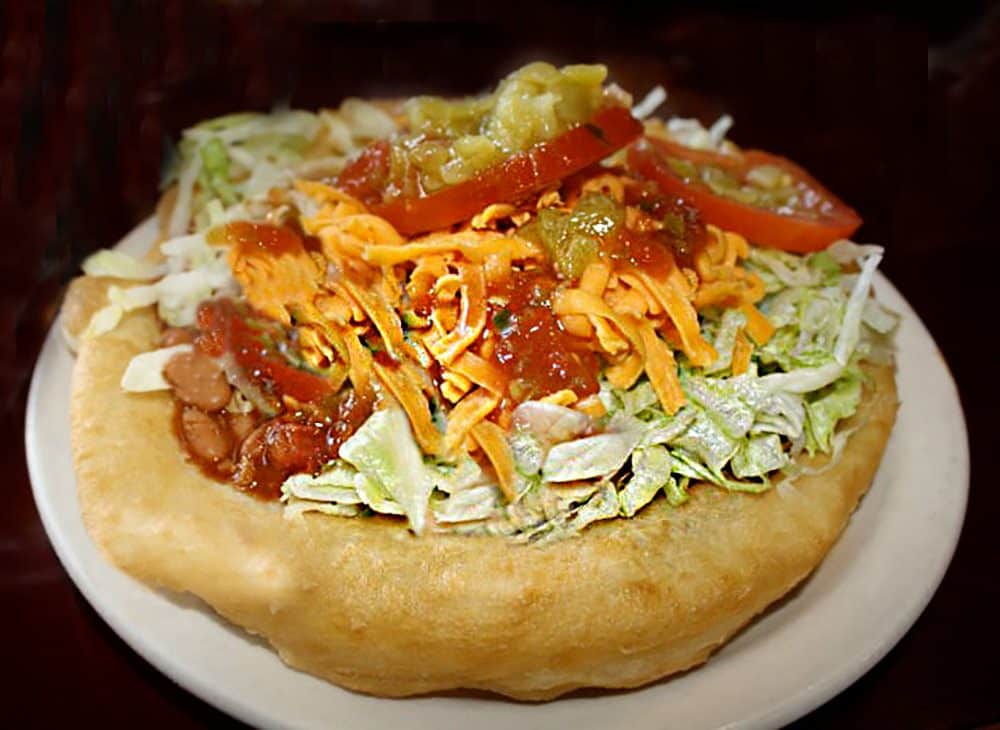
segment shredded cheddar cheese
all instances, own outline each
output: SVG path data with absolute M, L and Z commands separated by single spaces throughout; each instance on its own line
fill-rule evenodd
M 516 479 L 514 458 L 502 428 L 489 421 L 483 420 L 476 424 L 471 430 L 472 437 L 483 450 L 493 466 L 497 474 L 498 484 L 501 491 L 509 502 L 513 503 L 517 496 L 515 485 Z
M 491 291 L 509 282 L 514 273 L 546 266 L 546 251 L 519 230 L 543 209 L 569 205 L 555 189 L 540 196 L 533 208 L 491 204 L 461 230 L 437 232 L 407 241 L 387 221 L 368 212 L 359 201 L 328 185 L 300 180 L 295 187 L 318 204 L 318 212 L 301 220 L 303 230 L 318 240 L 319 252 L 299 247 L 268 256 L 252 247 L 234 246 L 229 253 L 231 267 L 251 306 L 297 330 L 303 357 L 335 378 L 337 387 L 349 380 L 355 389 L 368 393 L 375 387 L 401 405 L 424 453 L 448 458 L 464 448 L 482 453 L 496 471 L 500 488 L 508 499 L 514 500 L 513 456 L 501 430 L 512 421 L 507 377 L 494 358 L 499 334 L 489 327 Z M 691 268 L 674 263 L 662 273 L 603 256 L 587 265 L 577 280 L 560 282 L 551 295 L 551 309 L 562 327 L 585 350 L 602 356 L 604 377 L 616 388 L 628 389 L 645 373 L 665 413 L 675 413 L 685 402 L 676 359 L 678 352 L 696 367 L 707 367 L 720 356 L 700 332 L 698 311 L 707 307 L 737 308 L 746 315 L 746 325 L 737 333 L 731 355 L 731 373 L 746 373 L 754 346 L 765 343 L 775 329 L 755 305 L 765 294 L 762 280 L 739 265 L 750 253 L 744 238 L 708 225 L 708 242 L 695 253 Z M 535 395 L 539 400 L 599 417 L 605 410 L 598 397 L 565 389 Z M 622 204 L 629 181 L 616 173 L 602 173 L 582 183 L 582 191 L 599 191 Z M 649 218 L 629 206 L 625 220 L 649 226 Z M 433 415 L 444 407 L 443 422 Z

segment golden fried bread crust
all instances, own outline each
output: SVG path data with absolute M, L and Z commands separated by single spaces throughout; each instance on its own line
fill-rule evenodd
M 72 382 L 72 433 L 79 497 L 88 531 L 107 556 L 124 571 L 153 585 L 199 596 L 225 618 L 268 640 L 288 664 L 353 689 L 382 696 L 401 696 L 459 687 L 484 689 L 520 699 L 546 700 L 582 686 L 634 687 L 698 664 L 742 626 L 808 575 L 833 544 L 873 477 L 894 420 L 897 403 L 892 368 L 880 367 L 856 417 L 860 424 L 839 464 L 826 472 L 755 497 L 701 485 L 683 507 L 671 509 L 660 498 L 634 518 L 597 523 L 576 537 L 543 546 L 516 545 L 502 538 L 410 534 L 401 520 L 313 515 L 286 521 L 279 504 L 259 502 L 203 476 L 185 457 L 171 430 L 172 402 L 169 393 L 126 394 L 118 383 L 131 356 L 154 347 L 158 331 L 152 311 L 133 313 L 113 332 L 82 344 Z

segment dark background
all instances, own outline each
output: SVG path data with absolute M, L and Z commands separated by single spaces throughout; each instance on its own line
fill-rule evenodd
M 93 721 L 186 727 L 232 722 L 163 678 L 110 631 L 74 588 L 52 552 L 32 501 L 23 452 L 23 417 L 28 378 L 65 284 L 88 252 L 113 243 L 153 210 L 163 156 L 183 128 L 209 115 L 286 103 L 305 108 L 337 104 L 344 95 L 472 94 L 528 59 L 607 63 L 615 80 L 638 95 L 659 82 L 671 92 L 666 111 L 712 120 L 725 111 L 735 116 L 734 141 L 784 154 L 800 162 L 861 213 L 866 223 L 857 237 L 887 246 L 883 269 L 930 327 L 958 382 L 971 436 L 972 476 L 968 516 L 954 562 L 926 612 L 887 657 L 847 691 L 803 720 L 802 727 L 970 727 L 1000 719 L 995 531 L 998 520 L 996 428 L 998 290 L 994 194 L 1000 144 L 1000 12 L 984 3 L 941 3 L 931 15 L 841 4 L 806 14 L 799 5 L 775 5 L 751 11 L 722 6 L 436 2 L 297 3 L 165 2 L 8 2 L 0 4 L 0 428 L 4 493 L 0 507 L 0 623 L 6 631 L 3 720 L 17 726 Z

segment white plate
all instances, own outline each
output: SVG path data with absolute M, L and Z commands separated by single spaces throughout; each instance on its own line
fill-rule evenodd
M 35 497 L 45 528 L 67 572 L 105 621 L 148 661 L 199 697 L 250 724 L 262 726 L 383 728 L 401 724 L 409 728 L 583 728 L 618 726 L 626 716 L 633 728 L 773 727 L 794 720 L 842 691 L 884 656 L 916 620 L 937 588 L 953 553 L 964 516 L 968 486 L 968 452 L 966 430 L 954 382 L 931 337 L 912 309 L 884 277 L 875 286 L 880 300 L 904 316 L 898 335 L 901 406 L 897 423 L 874 484 L 834 549 L 806 584 L 718 652 L 703 668 L 630 693 L 584 693 L 545 704 L 526 704 L 476 696 L 442 696 L 390 701 L 352 693 L 286 667 L 264 644 L 225 623 L 197 601 L 182 602 L 147 588 L 104 561 L 85 531 L 77 503 L 71 458 L 68 411 L 72 360 L 55 329 L 48 335 L 34 374 L 27 410 L 26 447 Z M 120 244 L 135 253 L 152 244 L 156 224 L 149 219 Z

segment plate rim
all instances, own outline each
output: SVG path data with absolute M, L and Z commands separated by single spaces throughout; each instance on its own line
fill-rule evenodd
M 139 627 L 124 620 L 115 610 L 114 601 L 102 595 L 73 550 L 68 536 L 61 531 L 55 511 L 56 506 L 42 482 L 42 445 L 36 435 L 41 427 L 40 410 L 44 397 L 43 386 L 58 348 L 64 348 L 58 317 L 46 336 L 33 370 L 25 412 L 25 450 L 33 497 L 47 536 L 68 575 L 103 621 L 137 653 L 176 684 L 213 706 L 242 721 L 254 725 L 282 724 L 279 719 L 260 710 L 242 698 L 235 698 L 218 688 L 195 681 L 183 662 L 143 636 Z M 911 596 L 905 612 L 858 657 L 839 669 L 785 697 L 777 704 L 740 723 L 741 727 L 769 727 L 794 721 L 839 694 L 865 674 L 888 653 L 914 625 L 934 596 L 952 562 L 965 521 L 970 483 L 969 445 L 967 424 L 955 378 L 926 325 L 893 284 L 879 271 L 876 281 L 878 289 L 886 289 L 906 306 L 905 316 L 917 327 L 917 333 L 931 345 L 945 376 L 943 384 L 949 405 L 954 405 L 961 448 L 957 463 L 961 488 L 952 492 L 951 512 L 955 526 L 941 543 L 936 568 L 920 586 L 919 594 Z M 156 217 L 151 215 L 130 231 L 115 247 L 135 247 L 152 244 L 156 233 Z M 158 599 L 171 601 L 170 597 L 154 589 L 146 588 Z M 201 609 L 216 617 L 205 603 Z M 283 664 L 283 669 L 303 674 Z M 129 580 L 142 584 L 114 568 Z

